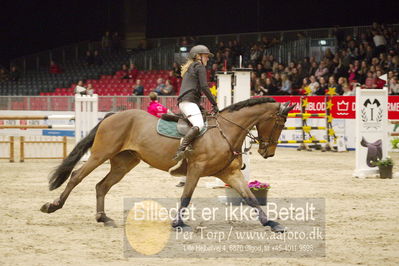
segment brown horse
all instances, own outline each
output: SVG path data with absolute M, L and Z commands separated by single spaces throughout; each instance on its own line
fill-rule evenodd
M 97 167 L 109 159 L 111 164 L 110 172 L 96 185 L 97 209 L 96 220 L 107 225 L 115 226 L 114 221 L 105 215 L 104 208 L 104 202 L 105 196 L 112 186 L 119 182 L 124 176 L 142 160 L 150 165 L 163 171 L 167 171 L 177 164 L 172 159 L 179 145 L 179 140 L 166 137 L 159 135 L 156 130 L 157 118 L 141 110 L 129 110 L 105 117 L 86 137 L 79 142 L 68 156 L 50 177 L 49 184 L 50 190 L 56 189 L 64 183 L 71 173 L 71 177 L 60 197 L 53 202 L 44 204 L 40 210 L 46 213 L 51 213 L 62 207 L 74 187 L 78 184 Z M 240 169 L 242 164 L 241 149 L 245 137 L 249 134 L 249 130 L 256 126 L 258 132 L 259 152 L 265 159 L 274 156 L 275 150 L 288 113 L 294 106 L 288 107 L 289 103 L 281 105 L 270 98 L 256 98 L 240 102 L 227 107 L 215 116 L 208 119 L 208 131 L 193 142 L 193 149 L 178 169 L 171 171 L 172 175 L 186 175 L 187 179 L 181 199 L 180 208 L 187 207 L 200 177 L 209 176 L 214 176 L 219 178 L 237 191 L 246 201 L 248 205 L 257 209 L 259 213 L 259 219 L 263 226 L 270 226 L 275 232 L 284 230 L 278 223 L 268 220 L 266 215 L 260 207 L 255 197 L 249 189 Z M 91 154 L 88 160 L 78 169 L 72 172 L 74 167 L 90 147 Z M 185 226 L 180 216 L 172 223 L 172 227 Z

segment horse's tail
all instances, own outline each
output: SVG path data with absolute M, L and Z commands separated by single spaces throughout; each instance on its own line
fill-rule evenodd
M 69 154 L 62 162 L 50 175 L 49 182 L 49 191 L 53 190 L 59 187 L 67 180 L 75 166 L 87 151 L 92 147 L 94 140 L 96 134 L 99 126 L 104 119 L 113 114 L 114 113 L 110 113 L 105 116 L 103 120 L 98 123 L 89 133 L 88 135 L 78 142 L 74 148 Z

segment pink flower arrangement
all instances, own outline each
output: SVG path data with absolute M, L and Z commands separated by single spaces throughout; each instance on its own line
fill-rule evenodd
M 248 185 L 249 188 L 255 190 L 267 190 L 271 188 L 270 184 L 266 183 L 263 183 L 259 181 L 255 180 L 256 181 L 249 182 Z

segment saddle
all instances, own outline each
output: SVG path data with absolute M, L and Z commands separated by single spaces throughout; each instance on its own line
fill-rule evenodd
M 367 148 L 367 153 L 366 162 L 369 167 L 375 167 L 375 165 L 373 163 L 377 161 L 382 159 L 383 155 L 382 154 L 382 140 L 380 139 L 374 142 L 375 143 L 368 142 L 363 136 L 360 145 Z
M 184 137 L 188 131 L 192 126 L 192 125 L 188 119 L 182 114 L 163 114 L 158 122 L 157 127 L 157 132 L 161 135 L 168 137 L 175 138 L 179 138 L 177 139 Z M 206 132 L 207 128 L 206 113 L 202 113 L 205 124 L 204 128 L 201 131 L 199 136 L 203 135 Z

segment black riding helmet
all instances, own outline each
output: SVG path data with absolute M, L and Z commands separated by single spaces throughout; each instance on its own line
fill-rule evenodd
M 191 59 L 195 59 L 196 55 L 199 54 L 208 54 L 210 58 L 214 56 L 210 51 L 205 45 L 197 45 L 193 47 L 192 47 L 189 53 L 189 58 Z

